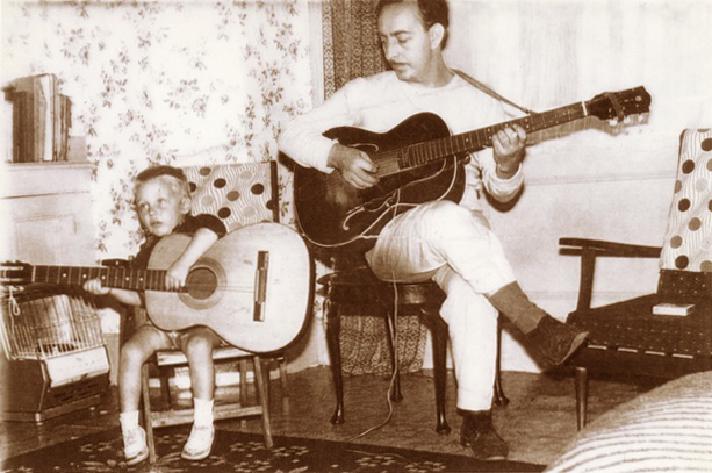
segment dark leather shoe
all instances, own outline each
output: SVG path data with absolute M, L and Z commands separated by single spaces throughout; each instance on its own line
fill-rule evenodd
M 536 328 L 528 334 L 528 338 L 532 343 L 534 348 L 540 356 L 541 360 L 546 363 L 549 367 L 555 367 L 560 365 L 573 355 L 585 342 L 589 334 L 587 331 L 581 331 L 566 323 L 563 323 L 552 317 L 547 315 L 542 318 Z
M 508 446 L 495 430 L 492 424 L 490 411 L 463 411 L 463 422 L 460 431 L 460 442 L 462 446 L 469 446 L 473 453 L 474 458 L 480 460 L 506 459 L 509 451 Z

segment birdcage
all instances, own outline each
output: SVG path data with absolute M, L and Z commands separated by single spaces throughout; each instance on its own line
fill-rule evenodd
M 3 420 L 34 421 L 39 423 L 48 418 L 98 404 L 102 393 L 107 389 L 109 377 L 109 362 L 101 331 L 100 319 L 93 304 L 80 294 L 54 293 L 47 289 L 24 291 L 20 293 L 5 292 L 2 296 L 2 322 L 0 326 L 0 340 L 4 354 L 3 360 L 5 377 L 2 416 Z

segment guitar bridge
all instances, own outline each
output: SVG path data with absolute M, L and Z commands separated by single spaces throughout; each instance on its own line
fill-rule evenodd
M 257 266 L 255 274 L 255 281 L 253 293 L 253 298 L 254 302 L 253 307 L 253 321 L 258 322 L 265 322 L 265 316 L 267 283 L 269 255 L 269 251 L 259 251 L 258 253 Z

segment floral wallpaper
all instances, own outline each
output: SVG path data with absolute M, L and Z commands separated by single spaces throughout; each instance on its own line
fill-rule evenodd
M 280 122 L 311 107 L 307 0 L 251 0 L 226 2 L 211 1 L 133 2 L 109 1 L 27 2 L 3 2 L 3 55 L 2 86 L 17 77 L 44 72 L 56 73 L 60 91 L 72 99 L 73 124 L 70 135 L 86 136 L 88 159 L 94 165 L 93 206 L 96 225 L 97 257 L 125 257 L 136 252 L 141 237 L 131 206 L 132 180 L 136 173 L 153 163 L 167 163 L 175 165 L 241 163 L 277 159 L 276 139 Z M 293 223 L 291 175 L 283 165 L 280 169 L 281 221 Z

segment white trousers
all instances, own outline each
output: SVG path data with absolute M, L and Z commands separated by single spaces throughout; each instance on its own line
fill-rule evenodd
M 398 216 L 385 226 L 367 257 L 374 272 L 381 279 L 409 282 L 433 280 L 443 289 L 447 296 L 439 314 L 448 324 L 458 390 L 457 408 L 469 410 L 485 410 L 491 407 L 495 374 L 497 326 L 497 312 L 485 296 L 516 280 L 500 243 L 490 229 L 487 220 L 480 212 L 469 210 L 449 201 L 428 202 Z

